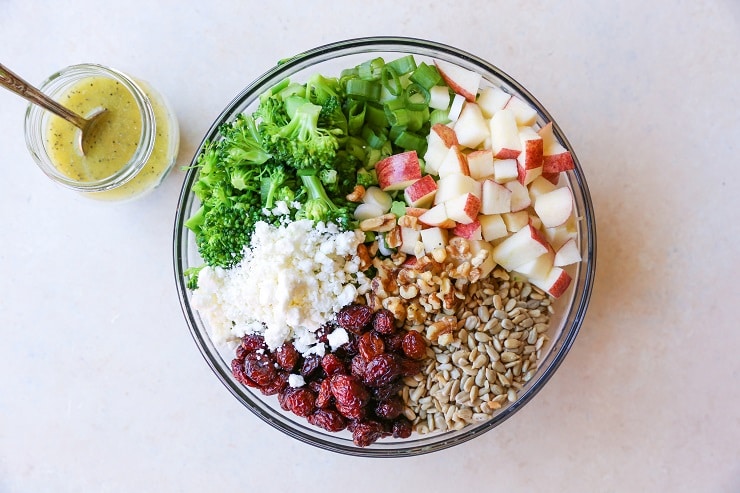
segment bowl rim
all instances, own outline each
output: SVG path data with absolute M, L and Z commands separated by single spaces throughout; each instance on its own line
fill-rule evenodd
M 323 449 L 348 455 L 367 457 L 405 457 L 421 455 L 449 448 L 477 437 L 503 423 L 529 402 L 544 387 L 560 366 L 573 345 L 583 323 L 593 288 L 596 263 L 596 231 L 593 205 L 580 162 L 570 143 L 548 111 L 530 92 L 500 68 L 470 53 L 440 42 L 417 38 L 390 36 L 372 36 L 346 39 L 318 46 L 283 60 L 252 81 L 229 102 L 214 121 L 195 150 L 191 163 L 187 170 L 178 200 L 173 233 L 173 262 L 175 281 L 182 310 L 191 334 L 202 356 L 224 386 L 248 409 L 263 421 L 286 434 L 303 442 Z M 220 125 L 243 110 L 239 108 L 255 90 L 278 75 L 298 68 L 328 54 L 336 54 L 340 56 L 357 55 L 356 50 L 365 49 L 364 53 L 381 52 L 403 52 L 404 47 L 413 53 L 423 50 L 464 61 L 475 66 L 484 73 L 490 73 L 512 88 L 522 97 L 535 107 L 540 117 L 552 123 L 554 132 L 564 147 L 571 152 L 575 169 L 567 174 L 571 188 L 580 190 L 574 197 L 583 219 L 579 225 L 579 240 L 586 243 L 581 247 L 586 256 L 578 266 L 580 279 L 581 268 L 585 271 L 580 288 L 581 296 L 576 300 L 576 289 L 559 339 L 542 361 L 552 358 L 546 367 L 517 399 L 496 416 L 483 424 L 459 431 L 449 439 L 439 439 L 443 435 L 376 444 L 370 447 L 362 448 L 334 443 L 320 438 L 328 434 L 310 429 L 307 424 L 299 429 L 284 424 L 263 407 L 254 403 L 252 398 L 234 384 L 232 375 L 215 362 L 210 337 L 208 341 L 197 327 L 195 311 L 188 302 L 183 263 L 185 221 L 184 206 L 188 203 L 192 185 L 197 175 L 196 161 L 205 143 L 216 136 Z M 435 56 L 426 52 L 423 56 Z

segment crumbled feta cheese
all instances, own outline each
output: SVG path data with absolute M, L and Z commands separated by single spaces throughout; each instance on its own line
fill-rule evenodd
M 305 385 L 305 382 L 304 377 L 298 374 L 290 374 L 288 377 L 288 385 L 293 388 L 296 388 L 301 387 Z
M 344 344 L 349 342 L 349 338 L 348 334 L 344 328 L 338 327 L 328 335 L 328 342 L 333 352 L 334 351 Z
M 274 349 L 291 339 L 296 347 L 303 354 L 313 353 L 324 355 L 325 345 L 317 341 L 314 333 L 342 307 L 353 301 L 359 292 L 355 284 L 365 279 L 358 271 L 359 260 L 354 253 L 365 236 L 360 232 L 341 232 L 335 224 L 314 224 L 309 220 L 300 220 L 278 226 L 258 221 L 251 239 L 251 247 L 245 250 L 244 260 L 232 269 L 204 267 L 200 272 L 198 289 L 194 291 L 192 301 L 194 306 L 209 324 L 214 339 L 218 342 L 252 333 L 262 333 L 269 348 Z M 334 339 L 339 340 L 344 336 L 337 334 Z

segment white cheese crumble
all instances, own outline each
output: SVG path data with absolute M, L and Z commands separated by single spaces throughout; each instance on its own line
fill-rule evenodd
M 299 352 L 324 354 L 326 347 L 316 339 L 315 332 L 342 307 L 352 302 L 358 293 L 357 285 L 367 285 L 367 279 L 358 269 L 360 260 L 356 255 L 357 246 L 365 239 L 360 231 L 341 232 L 335 224 L 314 223 L 309 220 L 299 220 L 276 227 L 263 222 L 258 222 L 242 261 L 232 269 L 204 267 L 199 273 L 198 287 L 193 293 L 192 303 L 209 325 L 215 341 L 219 343 L 250 333 L 263 334 L 269 349 L 276 349 L 286 341 L 292 341 Z M 335 350 L 347 337 L 346 333 L 331 334 L 330 345 Z
M 302 375 L 298 374 L 290 374 L 288 377 L 288 385 L 293 388 L 296 388 L 301 387 L 305 385 L 305 381 Z

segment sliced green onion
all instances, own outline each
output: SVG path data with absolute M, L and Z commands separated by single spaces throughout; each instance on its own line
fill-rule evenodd
M 347 140 L 345 144 L 345 150 L 351 155 L 357 158 L 362 161 L 364 161 L 366 157 L 366 152 L 365 147 L 366 143 L 363 139 L 356 137 L 350 136 Z
M 381 71 L 385 64 L 384 59 L 379 57 L 374 59 L 364 62 L 357 67 L 358 71 L 358 76 L 362 79 L 368 81 L 372 81 L 380 79 L 381 75 Z
M 354 98 L 366 101 L 378 101 L 380 94 L 380 84 L 375 81 L 367 80 L 359 78 L 347 80 L 346 89 L 346 95 L 351 98 Z
M 384 108 L 379 105 L 372 103 L 367 103 L 365 106 L 365 123 L 374 126 L 378 128 L 384 128 L 389 126 L 388 120 L 385 112 Z
M 418 155 L 423 155 L 426 149 L 427 142 L 425 137 L 424 137 L 404 129 L 394 140 L 394 144 L 406 150 L 416 150 Z
M 394 96 L 398 96 L 403 92 L 403 88 L 398 74 L 391 66 L 387 65 L 382 69 L 381 76 L 381 81 L 383 86 L 390 94 Z
M 422 61 L 410 76 L 410 80 L 421 86 L 428 90 L 442 81 L 442 78 L 436 67 L 427 64 Z
M 406 127 L 404 126 L 400 126 L 396 125 L 398 126 L 391 126 L 388 136 L 390 140 L 395 142 L 395 141 L 402 132 L 406 131 Z
M 449 112 L 445 109 L 446 110 L 438 109 L 434 109 L 430 114 L 429 121 L 430 125 L 441 124 L 446 124 L 450 122 L 449 116 Z
M 354 100 L 350 102 L 348 109 L 348 133 L 351 135 L 359 135 L 364 124 L 365 118 L 365 110 L 366 104 L 362 101 Z
M 368 125 L 364 125 L 362 132 L 362 137 L 372 149 L 380 149 L 383 145 L 387 139 L 387 136 L 381 132 L 374 129 Z
M 412 110 L 421 110 L 424 108 L 428 107 L 430 99 L 430 94 L 428 90 L 416 83 L 412 83 L 407 86 L 405 90 L 405 95 L 407 103 L 407 107 Z
M 417 68 L 417 65 L 413 55 L 407 55 L 394 60 L 387 63 L 385 67 L 391 67 L 397 74 L 402 75 L 406 74 L 413 71 Z

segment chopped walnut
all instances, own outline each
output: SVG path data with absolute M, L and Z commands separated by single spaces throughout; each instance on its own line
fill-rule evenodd
M 355 186 L 352 192 L 346 196 L 346 199 L 351 202 L 361 202 L 365 194 L 365 190 L 364 186 L 360 185 L 355 185 Z

